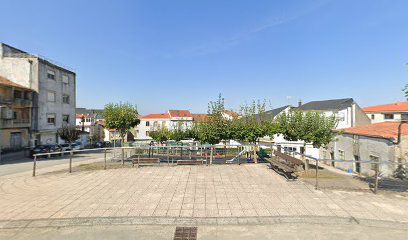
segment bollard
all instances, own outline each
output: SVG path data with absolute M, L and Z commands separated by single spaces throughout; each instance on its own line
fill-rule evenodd
M 36 175 L 36 164 L 37 156 L 34 156 L 33 165 L 33 172 L 32 176 L 35 177 Z
M 104 170 L 106 170 L 107 166 L 106 167 L 107 163 L 107 151 L 105 147 L 104 154 Z
M 316 173 L 315 186 L 316 191 L 318 188 L 318 168 L 319 168 L 318 164 L 318 160 L 316 158 L 316 170 L 315 175 Z
M 73 153 L 71 149 L 70 153 L 69 166 L 69 173 L 72 173 L 72 157 Z

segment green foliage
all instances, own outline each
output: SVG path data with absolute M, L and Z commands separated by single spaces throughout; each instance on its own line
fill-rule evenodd
M 312 111 L 304 112 L 296 110 L 292 110 L 287 113 L 289 114 L 283 113 L 277 118 L 277 131 L 282 134 L 287 140 L 292 141 L 304 140 L 307 143 L 312 143 L 314 147 L 319 148 L 326 145 L 331 142 L 336 134 L 333 130 L 337 126 L 337 121 L 334 115 L 330 117 L 327 117 L 322 114 L 318 112 Z
M 62 128 L 57 131 L 58 136 L 65 141 L 70 143 L 74 142 L 79 139 L 81 132 L 82 131 L 78 130 L 73 126 L 63 126 Z
M 111 129 L 116 129 L 119 133 L 119 134 L 123 142 L 125 136 L 130 129 L 138 125 L 141 122 L 138 118 L 138 112 L 136 107 L 131 104 L 127 103 L 121 104 L 123 103 L 117 104 L 110 103 L 105 106 L 103 116 L 106 123 L 106 128 Z
M 402 91 L 403 91 L 406 98 L 408 101 L 408 84 L 406 84 Z
M 408 179 L 407 171 L 404 165 L 401 164 L 400 163 L 395 171 L 394 170 L 393 177 L 401 180 L 405 180 Z
M 267 151 L 263 148 L 260 148 L 257 154 L 261 159 L 263 159 L 267 157 L 268 155 Z
M 166 126 L 162 126 L 149 132 L 149 136 L 153 138 L 155 141 L 160 142 L 162 143 L 168 141 L 166 140 L 171 139 L 171 133 Z

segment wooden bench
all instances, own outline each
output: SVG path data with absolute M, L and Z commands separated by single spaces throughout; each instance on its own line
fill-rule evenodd
M 297 175 L 295 173 L 295 169 L 289 166 L 283 162 L 273 158 L 268 158 L 270 159 L 264 159 L 270 163 L 270 168 L 272 169 L 279 174 L 285 177 L 286 179 L 291 180 L 295 180 L 297 179 Z
M 177 160 L 177 165 L 201 165 L 203 164 L 203 160 Z
M 265 159 L 269 162 L 272 169 L 279 174 L 284 176 L 286 179 L 291 180 L 295 180 L 299 177 L 296 175 L 296 171 L 300 166 L 304 166 L 304 164 L 301 160 L 288 155 L 280 152 L 279 151 L 275 151 L 272 153 L 276 156 L 275 158 Z
M 133 158 L 131 159 L 132 161 L 132 166 L 137 165 L 138 168 L 139 166 L 140 165 L 149 165 L 160 164 L 160 159 L 158 158 Z

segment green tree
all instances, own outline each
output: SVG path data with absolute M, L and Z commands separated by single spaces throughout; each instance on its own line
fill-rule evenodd
M 408 100 L 408 85 L 407 83 L 403 89 L 404 94 L 407 100 Z
M 149 136 L 153 138 L 156 142 L 164 143 L 165 142 L 169 139 L 171 138 L 171 133 L 166 126 L 162 126 L 157 128 L 149 132 Z
M 282 113 L 277 119 L 278 126 L 279 132 L 283 135 L 286 140 L 293 141 L 297 141 L 301 140 L 304 142 L 302 154 L 306 154 L 306 144 L 310 143 L 316 148 L 324 147 L 332 141 L 337 132 L 333 131 L 337 124 L 337 121 L 335 115 L 327 117 L 320 113 L 315 111 L 310 111 L 304 112 L 297 110 L 290 110 L 288 114 Z M 309 163 L 306 158 L 305 164 L 305 168 L 307 171 Z
M 70 144 L 74 142 L 79 139 L 81 132 L 82 131 L 78 130 L 73 126 L 63 126 L 62 128 L 57 131 L 58 136 L 62 139 Z
M 110 103 L 105 106 L 103 116 L 106 122 L 105 127 L 109 129 L 116 129 L 118 132 L 122 141 L 122 145 L 124 142 L 124 138 L 131 128 L 136 126 L 141 122 L 138 118 L 138 112 L 136 106 L 129 103 L 120 103 L 118 104 Z M 122 148 L 122 166 L 124 163 L 124 152 Z

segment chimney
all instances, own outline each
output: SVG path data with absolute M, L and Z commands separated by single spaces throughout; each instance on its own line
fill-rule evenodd
M 302 100 L 300 98 L 298 102 L 298 106 L 299 108 L 302 104 Z

